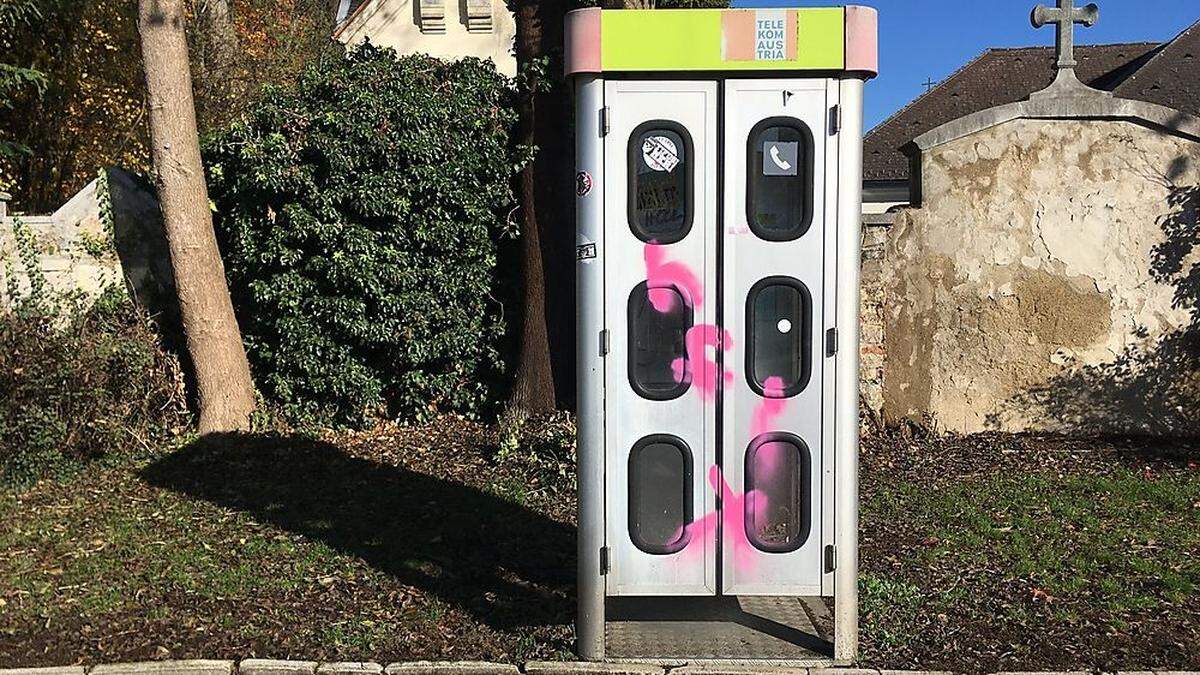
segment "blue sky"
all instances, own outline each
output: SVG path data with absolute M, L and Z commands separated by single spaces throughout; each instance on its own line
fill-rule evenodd
M 1028 17 L 1036 2 L 1031 0 L 860 0 L 857 4 L 873 6 L 880 11 L 880 77 L 868 84 L 866 103 L 866 127 L 871 128 L 924 91 L 922 83 L 929 79 L 940 81 L 987 48 L 1054 44 L 1054 28 L 1033 29 Z M 1076 27 L 1076 41 L 1083 44 L 1168 40 L 1200 18 L 1200 3 L 1195 0 L 1096 0 L 1101 9 L 1099 23 L 1092 28 Z M 836 6 L 848 3 L 822 0 L 733 0 L 734 7 L 801 6 Z M 1086 4 L 1087 0 L 1076 0 L 1077 5 Z

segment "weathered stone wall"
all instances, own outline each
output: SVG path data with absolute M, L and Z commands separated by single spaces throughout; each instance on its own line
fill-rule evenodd
M 1200 144 L 1126 121 L 1020 119 L 930 149 L 922 159 L 922 207 L 901 211 L 889 238 L 884 279 L 887 358 L 884 368 L 883 407 L 886 418 L 924 418 L 947 430 L 970 432 L 989 429 L 1105 433 L 1200 434 L 1200 319 L 1193 310 L 1200 293 L 1200 235 L 1196 221 L 1200 198 Z
M 872 414 L 880 414 L 883 406 L 883 382 L 885 359 L 885 287 L 886 243 L 892 219 L 891 214 L 864 217 L 862 250 L 860 316 L 860 390 L 864 409 Z
M 111 284 L 124 281 L 131 292 L 145 301 L 160 297 L 173 286 L 169 257 L 163 232 L 159 205 L 151 187 L 127 172 L 117 169 L 106 169 L 102 176 L 94 180 L 51 215 L 0 215 L 0 312 L 6 307 L 13 289 L 19 297 L 29 294 L 31 286 L 28 266 L 32 263 L 52 293 L 78 293 L 85 297 L 94 297 Z M 18 236 L 18 227 L 28 233 L 24 240 Z

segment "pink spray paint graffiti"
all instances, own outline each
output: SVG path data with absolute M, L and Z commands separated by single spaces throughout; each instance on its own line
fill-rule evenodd
M 713 491 L 721 494 L 721 510 L 715 509 L 694 520 L 677 533 L 676 542 L 681 535 L 689 540 L 681 554 L 689 557 L 703 556 L 707 542 L 722 537 L 727 544 L 736 569 L 747 570 L 753 567 L 757 554 L 745 530 L 746 521 L 753 523 L 765 522 L 768 516 L 768 500 L 766 492 L 757 489 L 744 494 L 733 490 L 716 464 L 708 469 L 708 480 Z M 714 400 L 720 387 L 732 385 L 734 374 L 732 370 L 723 370 L 715 358 L 717 350 L 728 351 L 734 347 L 731 333 L 712 323 L 691 326 L 685 337 L 686 356 L 673 359 L 671 366 L 676 382 L 692 382 L 705 400 Z M 644 248 L 649 299 L 656 311 L 663 313 L 672 311 L 679 296 L 691 301 L 693 309 L 698 308 L 704 300 L 704 286 L 689 266 L 678 261 L 666 262 L 666 247 L 651 243 Z M 783 379 L 773 375 L 764 382 L 764 398 L 755 410 L 752 419 L 751 436 L 756 437 L 771 430 L 773 422 L 783 411 L 787 403 L 783 396 Z M 754 468 L 756 485 L 766 483 L 782 464 L 782 449 L 772 442 L 760 447 L 759 460 Z M 698 379 L 694 373 L 698 364 L 701 375 Z
M 709 355 L 709 349 L 727 351 L 733 347 L 732 335 L 718 326 L 710 324 L 700 324 L 690 327 L 685 336 L 685 357 L 678 357 L 672 361 L 671 368 L 675 381 L 693 383 L 706 400 L 714 400 L 719 378 L 727 384 L 732 381 L 732 372 L 721 373 L 715 354 Z M 650 242 L 644 248 L 648 292 L 651 305 L 661 314 L 673 311 L 679 295 L 690 301 L 692 308 L 697 309 L 703 304 L 705 296 L 703 284 L 689 266 L 682 262 L 666 260 L 667 247 Z M 698 379 L 695 374 L 698 368 L 700 375 Z M 671 289 L 679 290 L 678 294 Z
M 715 359 L 715 354 L 710 356 L 709 347 L 726 351 L 732 349 L 733 343 L 731 334 L 715 325 L 703 324 L 694 326 L 687 331 L 685 338 L 687 358 L 679 357 L 672 361 L 671 366 L 676 382 L 688 381 L 696 385 L 705 400 L 714 400 L 717 392 L 718 378 L 722 378 L 725 385 L 732 383 L 733 373 L 730 371 L 720 372 L 720 366 Z M 699 379 L 694 377 L 694 364 L 700 364 L 699 368 L 701 375 Z
M 706 543 L 717 539 L 719 525 L 721 535 L 729 545 L 736 568 L 742 570 L 752 568 L 754 564 L 754 551 L 744 530 L 744 514 L 748 499 L 765 509 L 765 496 L 756 492 L 746 495 L 734 491 L 723 476 L 720 467 L 714 465 L 709 468 L 708 479 L 713 490 L 721 495 L 722 509 L 708 512 L 684 528 L 689 543 L 681 553 L 689 558 L 703 557 Z
M 709 468 L 708 480 L 714 491 L 720 491 L 722 502 L 722 511 L 713 510 L 684 528 L 689 542 L 683 552 L 690 557 L 703 556 L 704 542 L 717 540 L 717 524 L 721 525 L 720 535 L 727 544 L 736 570 L 745 572 L 753 568 L 756 558 L 756 552 L 745 529 L 746 523 L 766 523 L 769 517 L 768 491 L 757 489 L 740 494 L 731 488 L 717 465 Z M 783 412 L 787 400 L 782 398 L 783 384 L 781 377 L 771 376 L 764 384 L 765 398 L 754 411 L 751 438 L 756 437 L 771 430 L 773 421 Z M 783 446 L 774 443 L 767 443 L 760 447 L 754 468 L 754 485 L 771 484 L 782 465 Z
M 674 287 L 685 292 L 691 301 L 693 308 L 699 308 L 703 303 L 703 285 L 690 268 L 685 264 L 677 261 L 665 262 L 666 246 L 650 243 L 644 247 L 644 257 L 647 273 L 647 285 L 650 290 L 649 295 L 652 306 L 662 314 L 673 310 L 676 294 L 662 291 Z
M 747 462 L 745 480 L 756 487 L 745 496 L 749 522 L 759 533 L 770 528 L 772 520 L 767 495 L 772 494 L 786 494 L 787 483 L 791 478 L 785 464 L 789 446 L 773 441 L 767 441 L 758 446 L 754 453 L 753 461 Z M 764 397 L 755 410 L 752 420 L 750 438 L 757 439 L 776 429 L 775 421 L 783 412 L 787 404 L 787 399 L 783 398 L 784 390 L 783 379 L 778 376 L 769 376 L 763 384 Z
M 752 421 L 750 438 L 757 438 L 766 433 L 773 430 L 773 422 L 784 410 L 788 401 L 783 396 L 783 379 L 778 376 L 769 376 L 764 383 L 764 399 L 755 410 Z M 761 473 L 769 475 L 773 475 L 781 464 L 781 458 L 782 448 L 776 443 L 766 443 L 760 449 L 757 456 L 758 464 L 755 468 L 756 474 Z
M 771 424 L 783 411 L 786 406 L 787 401 L 784 397 L 783 379 L 778 376 L 770 376 L 764 382 L 764 399 L 754 413 L 751 430 L 751 436 L 756 437 L 770 430 Z

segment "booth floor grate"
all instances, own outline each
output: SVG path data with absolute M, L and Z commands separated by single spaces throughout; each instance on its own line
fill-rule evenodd
M 754 660 L 800 665 L 816 665 L 830 663 L 831 645 L 819 633 L 803 601 L 798 597 L 744 596 L 745 597 L 609 598 L 607 604 L 608 620 L 605 627 L 607 659 L 670 660 Z

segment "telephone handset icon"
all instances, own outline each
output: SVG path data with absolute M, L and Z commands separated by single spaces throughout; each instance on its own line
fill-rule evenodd
M 793 167 L 790 163 L 781 157 L 777 146 L 771 145 L 769 152 L 771 159 L 778 168 L 784 171 L 788 171 Z

